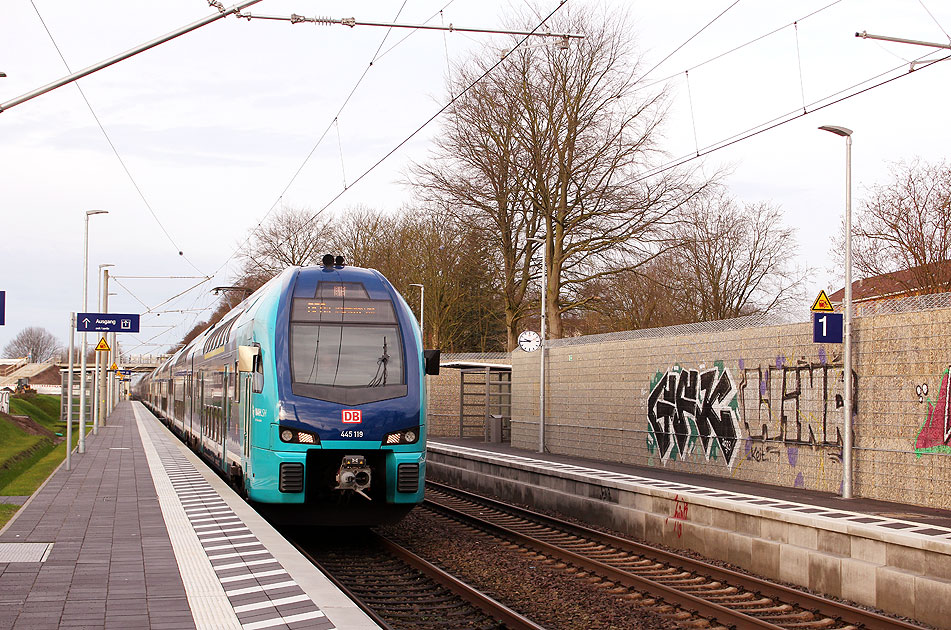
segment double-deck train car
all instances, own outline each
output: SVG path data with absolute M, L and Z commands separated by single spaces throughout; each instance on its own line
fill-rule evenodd
M 181 438 L 219 469 L 233 485 L 273 521 L 301 524 L 373 524 L 396 521 L 424 498 L 426 407 L 425 373 L 438 373 L 439 351 L 423 351 L 415 316 L 393 286 L 377 271 L 343 265 L 342 258 L 327 255 L 323 266 L 287 268 L 137 384 L 139 397 Z

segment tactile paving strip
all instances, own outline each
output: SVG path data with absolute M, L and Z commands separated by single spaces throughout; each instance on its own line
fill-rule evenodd
M 0 543 L 0 563 L 28 563 L 45 562 L 53 547 L 53 543 Z
M 145 422 L 136 414 L 140 428 L 146 431 L 183 511 L 189 527 L 196 537 L 243 630 L 294 628 L 325 630 L 336 628 L 332 623 L 198 471 L 168 439 L 154 422 Z

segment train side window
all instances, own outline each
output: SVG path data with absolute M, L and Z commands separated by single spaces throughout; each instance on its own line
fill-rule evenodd
M 254 359 L 254 368 L 252 380 L 252 388 L 254 393 L 261 393 L 263 390 L 264 379 L 263 362 L 263 356 L 260 350 Z

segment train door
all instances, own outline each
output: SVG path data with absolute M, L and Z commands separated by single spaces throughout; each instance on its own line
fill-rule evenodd
M 192 421 L 192 411 L 194 404 L 194 384 L 193 379 L 194 375 L 191 371 L 187 371 L 184 377 L 185 381 L 185 398 L 183 402 L 183 419 L 184 429 L 188 436 L 188 443 L 192 444 L 194 429 Z
M 227 364 L 218 375 L 220 382 L 220 397 L 217 420 L 218 421 L 217 432 L 217 440 L 220 450 L 220 468 L 225 471 L 227 468 L 226 445 L 228 432 L 228 423 L 230 414 L 229 372 Z
M 251 446 L 253 419 L 253 411 L 251 402 L 252 382 L 253 373 L 248 372 L 238 372 L 239 399 L 240 437 L 242 448 L 242 453 L 245 464 L 244 474 L 246 479 L 251 475 L 251 462 L 250 453 Z
M 195 401 L 196 401 L 199 430 L 199 437 L 200 441 L 199 450 L 205 452 L 205 438 L 208 432 L 207 428 L 205 399 L 204 373 L 197 373 L 197 384 Z

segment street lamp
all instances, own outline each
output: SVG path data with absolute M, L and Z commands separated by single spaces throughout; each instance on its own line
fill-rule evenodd
M 545 425 L 545 362 L 546 340 L 546 314 L 547 292 L 547 237 L 529 237 L 528 241 L 540 243 L 542 247 L 543 266 L 541 279 L 542 291 L 541 316 L 541 344 L 539 349 L 540 355 L 539 420 L 539 453 L 545 453 L 544 441 Z
M 81 378 L 80 405 L 80 427 L 78 453 L 85 453 L 85 436 L 86 402 L 87 338 L 84 330 L 82 337 Z M 85 218 L 84 241 L 84 256 L 83 297 L 82 302 L 83 312 L 87 312 L 88 304 L 88 236 L 89 216 L 109 213 L 104 210 L 87 210 Z
M 424 334 L 424 291 L 425 289 L 423 284 L 412 283 L 408 286 L 420 287 L 420 314 L 419 319 L 421 339 L 423 347 L 425 347 Z
M 101 423 L 102 413 L 101 397 L 100 387 L 101 357 L 101 353 L 96 351 L 95 374 L 93 389 L 93 434 L 98 436 L 98 429 Z M 97 289 L 97 305 L 102 305 L 102 283 L 103 269 L 116 266 L 113 264 L 98 264 Z M 109 312 L 104 307 L 100 312 Z
M 853 406 L 852 395 L 852 270 L 851 199 L 851 160 L 852 130 L 839 126 L 822 126 L 818 129 L 833 133 L 846 139 L 846 198 L 845 221 L 845 281 L 843 305 L 844 311 L 844 390 L 843 394 L 844 412 L 843 465 L 842 499 L 852 498 L 852 447 L 852 410 Z

